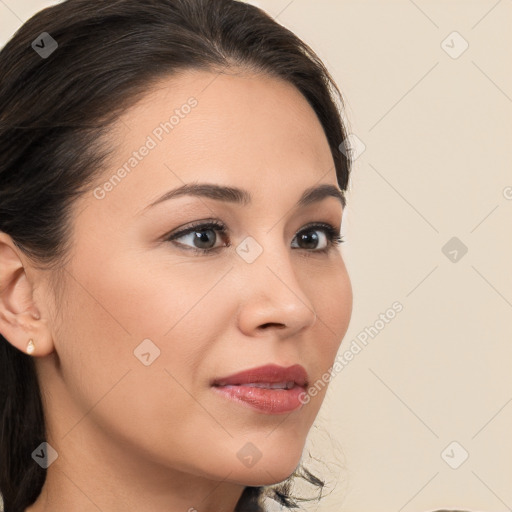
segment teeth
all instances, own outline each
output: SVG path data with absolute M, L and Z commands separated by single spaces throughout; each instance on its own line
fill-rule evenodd
M 254 387 L 270 389 L 289 389 L 293 388 L 295 384 L 293 380 L 288 382 L 274 383 L 252 383 L 242 384 L 239 386 L 248 387 Z

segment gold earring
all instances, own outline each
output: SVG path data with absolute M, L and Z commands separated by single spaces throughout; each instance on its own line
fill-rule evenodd
M 35 345 L 34 344 L 33 339 L 30 339 L 27 345 L 27 346 L 26 350 L 29 355 L 33 353 L 35 349 Z

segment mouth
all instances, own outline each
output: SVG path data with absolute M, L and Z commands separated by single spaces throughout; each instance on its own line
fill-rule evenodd
M 292 389 L 296 384 L 293 380 L 288 382 L 276 383 L 257 382 L 242 384 L 228 385 L 226 384 L 217 386 L 221 387 L 233 387 L 237 386 L 244 387 L 251 387 L 267 389 Z
M 308 379 L 305 369 L 300 365 L 294 365 L 287 368 L 271 364 L 238 373 L 227 377 L 216 379 L 211 383 L 212 389 L 226 398 L 239 404 L 266 414 L 279 414 L 291 412 L 301 407 L 304 403 L 303 399 L 306 394 Z
M 247 370 L 225 377 L 216 379 L 212 381 L 212 386 L 219 386 L 234 385 L 239 386 L 246 385 L 250 385 L 254 387 L 273 386 L 284 389 L 288 387 L 291 383 L 298 386 L 303 387 L 307 386 L 308 378 L 307 372 L 300 364 L 296 364 L 289 367 L 284 367 L 274 364 L 267 365 Z

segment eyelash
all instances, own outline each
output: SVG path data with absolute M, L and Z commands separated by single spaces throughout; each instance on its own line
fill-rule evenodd
M 327 246 L 323 249 L 311 249 L 313 250 L 304 249 L 305 251 L 317 253 L 327 253 L 339 246 L 344 240 L 339 231 L 331 225 L 327 223 L 312 223 L 301 229 L 297 234 L 299 234 L 310 231 L 322 230 L 326 236 L 327 240 Z M 224 236 L 227 232 L 227 228 L 223 223 L 215 221 L 205 221 L 194 224 L 183 230 L 165 237 L 165 241 L 171 241 L 184 236 L 193 232 L 197 232 L 209 230 L 214 230 L 219 232 Z M 231 244 L 220 247 L 205 249 L 196 248 L 185 246 L 185 250 L 189 250 L 198 255 L 204 255 L 213 253 L 222 248 L 231 246 Z

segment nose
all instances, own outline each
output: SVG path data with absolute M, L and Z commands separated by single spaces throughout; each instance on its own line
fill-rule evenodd
M 242 260 L 237 262 L 237 282 L 240 286 L 239 291 L 238 323 L 241 330 L 248 336 L 259 336 L 271 330 L 275 331 L 275 335 L 283 339 L 291 337 L 313 325 L 317 317 L 313 303 L 301 284 L 305 282 L 308 276 L 298 275 L 290 250 L 276 244 L 277 248 L 270 249 L 266 248 L 256 260 L 249 264 Z

